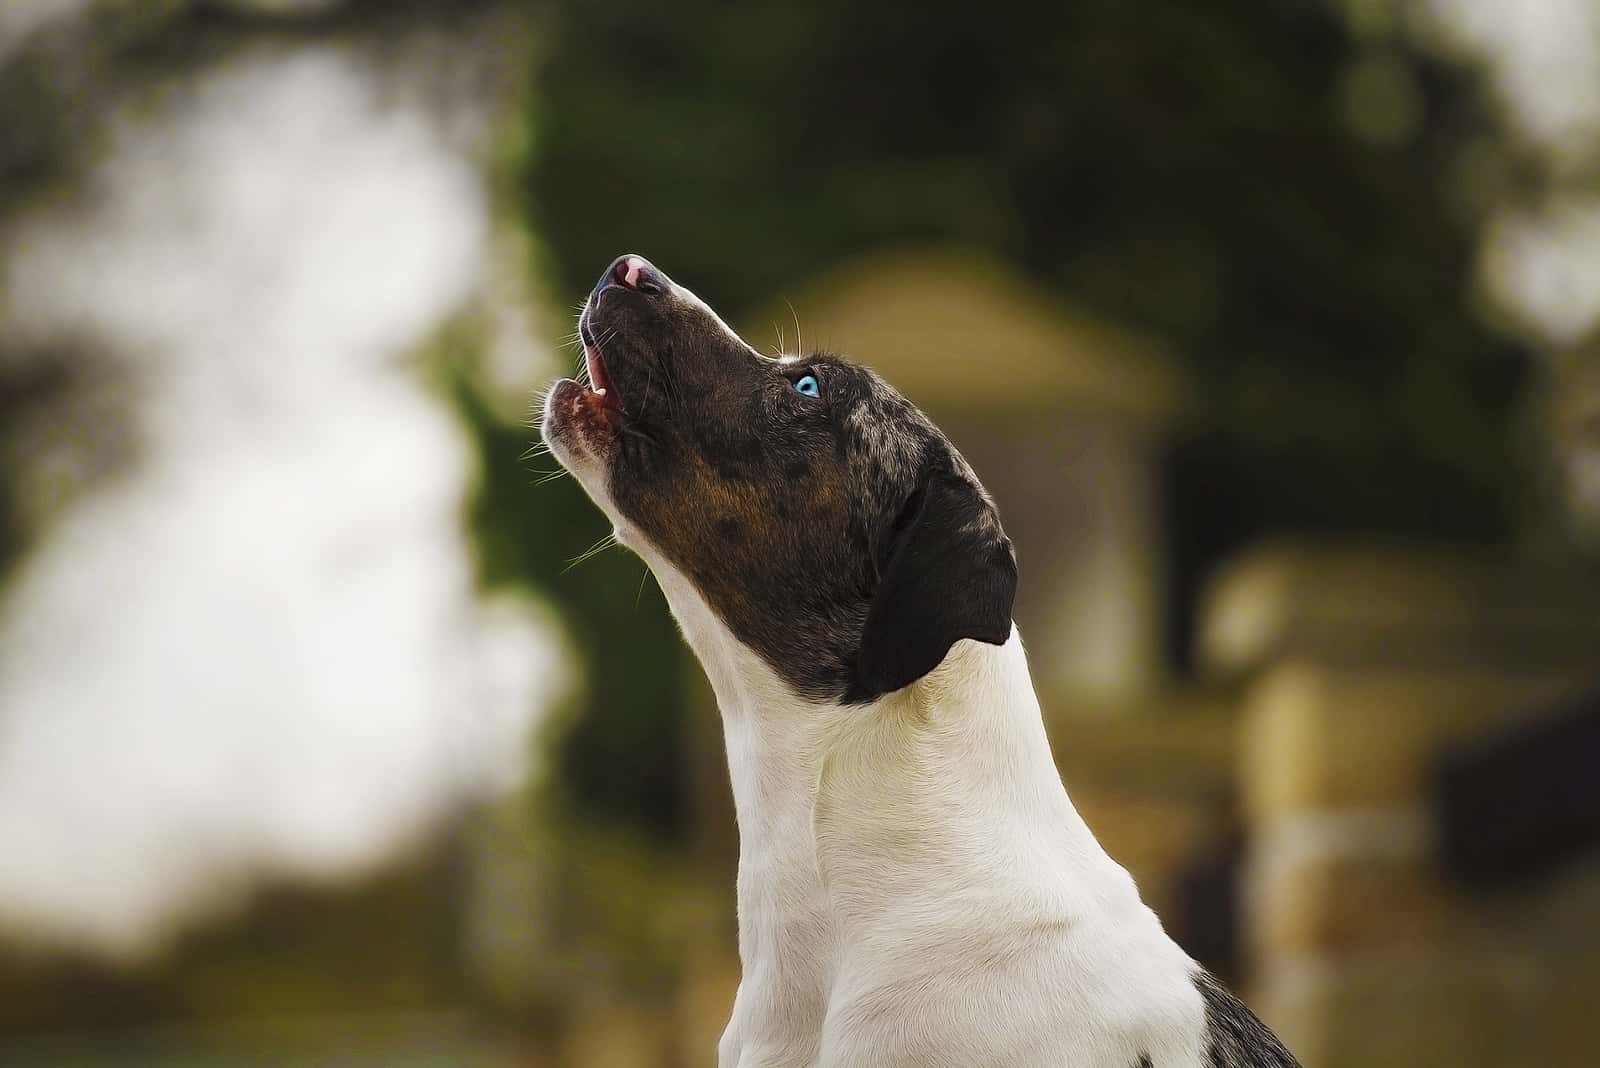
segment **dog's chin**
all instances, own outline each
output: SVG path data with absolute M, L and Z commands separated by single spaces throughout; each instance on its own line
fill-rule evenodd
M 620 526 L 619 516 L 610 497 L 608 486 L 608 471 L 617 448 L 619 412 L 600 395 L 571 379 L 561 379 L 554 384 L 546 395 L 541 433 L 551 455 L 575 478 L 605 515 Z
M 608 394 L 596 392 L 571 379 L 562 379 L 553 384 L 546 396 L 541 433 L 551 452 L 566 468 L 576 474 L 582 465 L 603 466 L 617 446 L 619 410 Z

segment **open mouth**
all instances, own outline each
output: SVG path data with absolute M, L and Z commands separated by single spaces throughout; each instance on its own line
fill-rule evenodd
M 607 407 L 620 411 L 621 405 L 599 344 L 586 319 L 580 320 L 579 330 L 584 349 L 585 363 L 589 381 L 586 387 L 587 396 Z

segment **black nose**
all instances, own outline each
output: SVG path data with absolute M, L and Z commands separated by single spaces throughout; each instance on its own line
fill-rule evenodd
M 602 275 L 592 294 L 592 299 L 597 298 L 606 289 L 614 285 L 639 291 L 651 295 L 657 295 L 665 290 L 667 283 L 665 275 L 640 256 L 629 254 L 620 257 L 613 262 Z

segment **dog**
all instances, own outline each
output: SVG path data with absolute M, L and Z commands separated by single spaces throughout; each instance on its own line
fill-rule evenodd
M 737 898 L 742 977 L 719 1049 L 720 1068 L 948 1066 L 952 1068 L 1290 1068 L 1298 1062 L 1255 1016 L 1168 937 L 1127 873 L 1104 852 L 1069 800 L 1055 767 L 1012 610 L 1018 566 L 994 504 L 958 451 L 915 406 L 868 369 L 832 354 L 766 357 L 744 342 L 704 302 L 638 255 L 608 266 L 578 318 L 588 382 L 562 378 L 547 391 L 541 429 L 551 451 L 613 523 L 617 540 L 646 560 L 715 691 L 722 718 L 740 839 Z

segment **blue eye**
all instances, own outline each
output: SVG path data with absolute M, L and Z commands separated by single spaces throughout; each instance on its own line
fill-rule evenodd
M 793 382 L 794 388 L 803 395 L 814 397 L 820 397 L 820 388 L 817 378 L 811 374 L 806 374 Z

